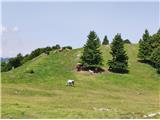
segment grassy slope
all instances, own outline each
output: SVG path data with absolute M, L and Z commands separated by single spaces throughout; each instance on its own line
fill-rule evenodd
M 82 49 L 78 49 L 70 51 L 66 51 L 59 53 L 52 53 L 48 56 L 46 55 L 42 55 L 29 62 L 18 68 L 6 73 L 2 73 L 2 118 L 132 118 L 130 117 L 138 118 L 142 118 L 143 115 L 153 112 L 158 112 L 158 109 L 160 109 L 159 100 L 159 94 L 160 76 L 156 75 L 156 70 L 149 65 L 137 62 L 137 57 L 138 45 L 126 45 L 125 47 L 129 56 L 129 64 L 130 74 L 117 74 L 106 71 L 106 72 L 99 74 L 92 75 L 86 72 L 75 72 L 75 66 L 79 59 L 78 54 L 81 54 Z M 102 50 L 104 58 L 104 64 L 111 57 L 109 53 L 109 47 L 102 46 Z M 74 87 L 66 87 L 65 84 L 67 79 L 74 79 L 76 82 Z M 36 72 L 33 74 L 24 73 L 28 69 L 32 69 Z M 108 109 L 108 111 L 102 110 L 103 109 Z M 107 68 L 107 65 L 104 66 Z

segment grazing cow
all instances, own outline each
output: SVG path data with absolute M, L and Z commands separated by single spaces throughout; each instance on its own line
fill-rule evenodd
M 66 86 L 74 86 L 74 80 L 68 80 Z

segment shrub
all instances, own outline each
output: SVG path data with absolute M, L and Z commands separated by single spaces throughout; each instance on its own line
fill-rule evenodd
M 20 53 L 14 58 L 10 58 L 8 62 L 8 66 L 9 70 L 13 67 L 15 68 L 21 65 L 22 65 L 23 57 Z
M 64 49 L 70 49 L 71 51 L 72 47 L 70 46 L 65 46 L 61 48 Z
M 34 70 L 32 69 L 27 69 L 26 72 L 27 73 L 33 74 L 34 72 Z
M 54 45 L 56 46 L 52 46 L 52 50 L 60 49 L 61 48 L 59 44 Z
M 12 68 L 10 67 L 9 66 L 4 60 L 2 63 L 1 61 L 1 72 L 6 72 L 10 70 Z

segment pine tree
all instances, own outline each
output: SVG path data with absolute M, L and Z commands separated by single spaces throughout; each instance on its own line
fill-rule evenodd
M 124 43 L 122 39 L 120 34 L 117 34 L 114 38 L 112 43 L 111 44 L 111 52 L 110 52 L 112 56 L 112 60 L 109 60 L 108 62 L 110 72 L 111 71 L 121 73 L 128 72 L 128 57 L 125 50 L 124 49 Z
M 142 39 L 140 39 L 139 44 L 139 50 L 138 57 L 143 60 L 149 60 L 151 53 L 151 41 L 149 33 L 147 29 L 146 29 L 144 34 L 143 35 Z
M 123 41 L 125 45 L 126 44 L 131 44 L 130 40 L 128 39 L 127 39 Z
M 153 51 L 160 46 L 160 32 L 156 32 L 158 33 L 152 35 L 150 39 L 150 48 L 151 50 L 150 49 L 151 55 Z
M 155 65 L 156 69 L 157 67 L 157 72 L 160 73 L 160 46 L 154 50 L 151 55 L 151 60 Z
M 105 36 L 103 41 L 102 44 L 104 45 L 108 45 L 109 44 L 109 40 L 108 40 L 107 36 Z
M 81 57 L 81 63 L 83 67 L 88 68 L 93 68 L 100 67 L 102 64 L 102 58 L 101 53 L 99 49 L 100 45 L 100 41 L 95 32 L 93 31 L 91 31 L 88 36 L 88 39 L 85 45 L 84 44 L 84 48 L 83 55 Z
M 142 39 L 140 39 L 139 44 L 139 50 L 138 57 L 145 62 L 152 65 L 157 68 L 157 72 L 160 73 L 160 29 L 156 32 L 158 33 L 156 33 L 151 36 L 149 34 L 148 30 L 145 30 L 145 34 L 144 32 Z

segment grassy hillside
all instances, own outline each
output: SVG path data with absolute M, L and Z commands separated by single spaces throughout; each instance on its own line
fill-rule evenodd
M 87 72 L 76 72 L 75 69 L 76 64 L 79 60 L 79 56 L 81 55 L 82 49 L 77 49 L 70 51 L 56 52 L 58 53 L 52 52 L 49 56 L 43 54 L 36 58 L 26 63 L 22 66 L 11 71 L 2 74 L 2 114 L 1 118 L 143 118 L 143 115 L 150 114 L 150 113 L 159 112 L 160 108 L 159 88 L 160 82 L 160 76 L 156 72 L 156 70 L 149 65 L 137 62 L 137 58 L 138 46 L 136 45 L 125 45 L 129 59 L 129 66 L 130 74 L 118 74 L 107 71 L 107 66 L 106 64 L 107 60 L 111 58 L 110 53 L 109 55 L 110 48 L 106 46 L 102 46 L 101 49 L 104 57 L 104 67 L 106 70 L 104 73 L 96 74 L 92 75 Z M 75 87 L 69 87 L 65 86 L 67 79 L 75 79 Z M 31 74 L 25 71 L 33 69 L 35 73 Z M 159 116 L 154 117 L 158 118 Z

